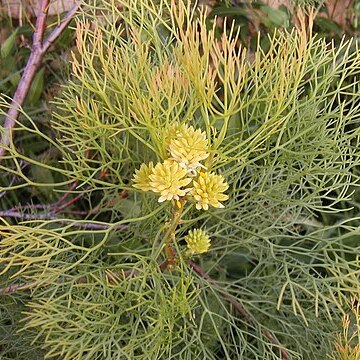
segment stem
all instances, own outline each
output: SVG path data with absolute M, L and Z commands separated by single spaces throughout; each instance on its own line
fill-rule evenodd
M 30 56 L 27 63 L 8 110 L 4 123 L 4 129 L 1 138 L 0 159 L 4 156 L 6 149 L 10 144 L 12 140 L 12 133 L 20 113 L 20 109 L 24 102 L 36 73 L 42 62 L 44 56 L 50 47 L 54 42 L 63 32 L 66 28 L 79 7 L 79 3 L 75 3 L 71 10 L 66 15 L 61 22 L 50 34 L 45 41 L 43 40 L 46 27 L 46 22 L 49 5 L 50 0 L 41 0 L 38 13 Z
M 23 283 L 21 284 L 16 284 L 8 286 L 9 287 L 0 288 L 0 295 L 9 294 L 11 294 L 21 290 L 28 290 L 36 286 L 38 284 L 36 283 Z
M 173 211 L 171 220 L 170 220 L 168 229 L 165 234 L 165 252 L 166 263 L 169 267 L 176 262 L 175 256 L 175 252 L 171 244 L 176 242 L 176 229 L 180 222 L 186 200 L 181 198 L 180 200 L 173 205 Z
M 338 4 L 338 0 L 334 0 L 336 1 L 334 2 L 332 11 L 329 17 L 330 17 L 331 20 L 335 20 L 333 18 Z
M 106 224 L 86 222 L 68 219 L 63 219 L 55 217 L 45 213 L 41 214 L 25 214 L 20 212 L 8 210 L 6 211 L 0 211 L 0 217 L 13 218 L 18 218 L 24 220 L 32 220 L 36 221 L 49 220 L 55 221 L 61 224 L 67 225 L 71 225 L 73 227 L 86 229 L 97 230 L 106 230 L 111 227 L 111 224 Z M 129 227 L 126 225 L 117 225 L 112 228 L 115 230 L 123 230 Z

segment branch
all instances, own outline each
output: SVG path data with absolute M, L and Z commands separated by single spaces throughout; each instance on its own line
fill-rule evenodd
M 74 5 L 68 12 L 61 21 L 59 25 L 54 28 L 54 29 L 44 42 L 42 48 L 45 54 L 47 51 L 50 47 L 57 39 L 63 32 L 67 27 L 75 14 L 77 11 L 80 5 L 77 1 Z
M 43 39 L 46 27 L 46 22 L 50 0 L 41 0 L 39 8 L 30 56 L 16 90 L 12 101 L 5 117 L 3 133 L 1 137 L 0 159 L 4 156 L 6 149 L 10 144 L 12 140 L 12 133 L 20 113 L 20 109 L 24 102 L 36 73 L 42 62 L 44 56 L 50 47 L 66 28 L 79 7 L 80 5 L 77 1 L 72 8 L 62 20 L 60 24 L 52 31 L 44 42 Z
M 190 268 L 194 270 L 197 274 L 207 281 L 218 290 L 225 300 L 231 304 L 241 317 L 243 317 L 248 324 L 255 327 L 257 323 L 254 317 L 249 313 L 246 310 L 236 298 L 226 291 L 198 265 L 191 260 L 189 263 Z M 274 334 L 267 330 L 263 330 L 262 333 L 270 342 L 278 347 L 280 351 L 281 359 L 286 360 L 290 360 L 292 359 L 290 355 L 286 349 L 282 346 Z
M 63 212 L 62 210 L 70 206 L 83 197 L 85 193 L 83 192 L 79 194 L 75 197 L 65 203 L 64 203 L 67 198 L 73 190 L 77 187 L 78 183 L 77 179 L 71 186 L 69 190 L 54 204 L 51 206 L 53 207 L 52 212 L 54 213 Z M 102 170 L 99 179 L 103 179 L 107 174 L 106 170 Z M 87 150 L 85 155 L 87 159 L 88 155 L 89 157 L 89 150 Z M 121 193 L 125 196 L 124 194 L 125 190 Z M 91 212 L 95 211 L 93 209 Z M 90 188 L 89 186 L 88 189 Z
M 25 214 L 20 212 L 12 211 L 0 211 L 0 217 L 14 218 L 18 218 L 26 220 L 38 220 L 40 221 L 46 219 L 53 220 L 62 224 L 69 224 L 74 227 L 97 230 L 107 229 L 113 227 L 110 225 L 87 222 L 76 222 L 76 220 L 64 219 L 57 218 L 52 216 L 48 214 Z M 126 225 L 117 225 L 112 228 L 118 230 L 123 230 L 129 227 Z
M 38 14 L 36 22 L 35 31 L 33 37 L 33 45 L 32 49 L 35 51 L 41 51 L 44 33 L 46 29 L 46 22 L 49 5 L 50 1 L 48 0 L 41 0 L 40 6 L 39 7 Z
M 16 284 L 8 286 L 9 287 L 0 288 L 0 295 L 9 294 L 11 294 L 21 290 L 27 290 L 32 288 L 36 286 L 38 284 L 36 283 L 24 283 L 20 284 Z

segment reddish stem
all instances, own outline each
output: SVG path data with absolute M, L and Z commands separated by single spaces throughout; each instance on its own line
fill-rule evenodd
M 45 41 L 43 39 L 46 27 L 46 22 L 49 4 L 50 0 L 41 0 L 39 8 L 30 56 L 27 63 L 8 110 L 4 123 L 4 129 L 1 138 L 0 159 L 4 156 L 6 149 L 10 144 L 12 140 L 12 133 L 20 113 L 20 109 L 24 102 L 36 73 L 42 62 L 44 56 L 50 47 L 66 28 L 79 7 L 79 3 L 75 3 L 73 7 L 62 20 L 60 24 L 52 31 Z
M 71 192 L 71 191 L 75 189 L 78 184 L 78 183 L 77 179 L 71 186 L 69 190 L 54 204 L 55 210 L 54 208 L 53 213 L 57 213 L 71 205 L 84 196 L 84 192 L 83 192 L 79 194 L 74 198 L 63 204 L 62 203 L 68 196 Z M 103 179 L 107 174 L 106 170 L 102 170 L 99 179 Z M 86 157 L 88 157 L 89 153 L 87 150 Z
M 59 205 L 63 203 L 63 202 L 76 187 L 77 186 L 79 181 L 78 180 L 74 181 L 67 192 L 66 190 L 66 193 L 53 205 Z
M 84 196 L 84 193 L 81 193 L 79 194 L 64 204 L 56 208 L 56 209 L 52 212 L 57 213 L 64 209 L 73 204 L 78 200 Z

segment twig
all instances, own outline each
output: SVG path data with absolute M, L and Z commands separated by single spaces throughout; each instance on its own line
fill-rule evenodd
M 77 186 L 79 182 L 78 180 L 75 180 L 72 184 L 67 192 L 58 200 L 56 202 L 54 205 L 54 206 L 58 206 L 64 202 L 69 195 Z
M 52 211 L 55 213 L 57 213 L 73 204 L 78 200 L 82 198 L 84 195 L 84 193 L 81 193 L 79 194 L 64 204 L 60 205 L 62 206 L 57 207 Z
M 17 175 L 14 175 L 11 180 L 8 186 L 5 190 L 0 193 L 0 198 L 1 198 L 6 195 L 7 191 L 7 189 L 13 185 L 17 179 Z M 28 163 L 23 162 L 25 161 L 20 160 L 19 162 L 20 166 L 21 171 L 22 170 L 28 166 Z M 1 147 L 0 150 L 1 152 Z M 0 157 L 1 159 L 1 155 Z
M 198 275 L 199 275 L 213 285 L 220 291 L 223 296 L 236 310 L 240 315 L 246 319 L 247 323 L 254 326 L 256 325 L 256 321 L 243 307 L 236 299 L 224 290 L 217 284 L 215 280 L 210 277 L 205 271 L 205 270 L 195 263 L 191 261 L 190 260 L 189 265 Z
M 58 207 L 61 206 L 73 190 L 75 190 L 79 182 L 78 180 L 75 180 L 70 187 L 69 190 L 67 190 L 63 196 L 52 205 L 52 207 L 55 207 L 55 212 Z M 85 158 L 88 158 L 90 153 L 90 151 L 88 148 L 85 153 Z
M 11 180 L 9 186 L 10 187 L 13 185 L 16 179 L 16 176 L 14 175 Z M 0 193 L 0 198 L 1 198 L 5 195 L 7 191 L 5 190 Z
M 107 229 L 111 227 L 111 225 L 109 225 L 87 222 L 76 222 L 76 220 L 64 219 L 57 218 L 49 215 L 50 214 L 26 214 L 14 211 L 0 211 L 0 217 L 14 218 L 18 218 L 26 220 L 45 220 L 43 219 L 53 220 L 62 224 L 71 224 L 71 226 L 80 228 L 98 230 Z M 129 227 L 126 225 L 116 225 L 112 229 L 119 230 L 127 229 Z
M 334 22 L 334 15 L 338 5 L 338 0 L 335 0 L 334 5 L 333 3 L 333 8 L 331 14 L 329 16 L 330 20 L 333 20 Z
M 79 194 L 65 203 L 64 202 L 72 191 L 75 189 L 78 184 L 78 180 L 76 180 L 72 185 L 68 191 L 54 204 L 52 205 L 52 209 L 53 208 L 51 212 L 55 214 L 70 206 L 83 197 L 85 193 L 83 192 Z M 101 174 L 100 175 L 99 180 L 104 178 L 107 174 L 106 170 L 102 170 Z M 88 149 L 85 156 L 88 157 L 89 153 Z
M 78 180 L 75 180 L 66 192 L 60 199 L 55 202 L 51 204 L 34 204 L 20 205 L 7 210 L 6 212 L 13 211 L 20 212 L 25 210 L 42 209 L 47 211 L 46 213 L 48 217 L 55 214 L 61 212 L 62 214 L 87 215 L 95 213 L 95 208 L 90 211 L 68 210 L 63 210 L 68 207 L 84 196 L 84 192 L 78 195 L 74 198 L 65 203 L 64 202 L 75 188 L 76 188 L 79 182 Z M 124 190 L 120 195 L 120 198 L 125 198 L 127 195 L 127 191 Z M 101 179 L 106 176 L 106 171 L 102 171 L 101 176 L 98 178 Z M 0 193 L 0 199 L 4 195 L 6 191 L 2 192 L 4 193 Z M 90 187 L 87 188 L 90 189 Z
M 41 0 L 37 17 L 34 35 L 33 36 L 33 43 L 31 49 L 31 53 L 9 108 L 4 123 L 4 130 L 1 138 L 0 159 L 4 156 L 6 149 L 10 144 L 12 140 L 12 132 L 20 113 L 20 109 L 24 102 L 36 73 L 42 62 L 44 56 L 50 47 L 66 28 L 79 7 L 79 3 L 77 1 L 74 5 L 62 20 L 60 24 L 56 27 L 47 38 L 43 40 L 46 27 L 46 21 L 48 10 L 50 0 Z
M 226 301 L 230 303 L 233 307 L 239 314 L 242 318 L 243 317 L 248 324 L 255 327 L 257 322 L 253 316 L 245 310 L 245 309 L 238 300 L 225 290 L 212 278 L 197 264 L 190 260 L 189 265 L 191 269 L 192 269 L 199 275 L 217 289 Z M 274 334 L 267 330 L 263 330 L 262 333 L 270 342 L 278 347 L 281 355 L 281 359 L 286 360 L 292 360 L 291 356 L 288 352 L 280 343 Z
M 48 204 L 42 205 L 44 204 L 28 204 L 26 205 L 19 205 L 7 210 L 8 211 L 20 211 L 29 210 L 42 209 L 42 210 L 50 208 Z
M 16 292 L 20 290 L 25 290 L 30 289 L 35 286 L 36 286 L 36 283 L 24 283 L 20 284 L 15 284 L 4 288 L 0 288 L 0 295 L 9 294 L 15 293 Z

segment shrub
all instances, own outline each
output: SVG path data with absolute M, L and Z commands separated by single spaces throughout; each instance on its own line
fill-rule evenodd
M 89 5 L 77 21 L 77 51 L 73 54 L 72 77 L 55 103 L 50 137 L 25 113 L 15 129 L 15 135 L 27 134 L 33 141 L 46 141 L 51 152 L 46 156 L 29 155 L 12 144 L 0 167 L 3 174 L 3 209 L 12 203 L 23 222 L 8 221 L 9 211 L 2 211 L 0 254 L 4 289 L 14 301 L 24 302 L 25 309 L 17 325 L 36 348 L 44 348 L 47 357 L 74 359 L 319 359 L 331 352 L 346 300 L 358 282 L 359 262 L 359 218 L 352 209 L 359 209 L 357 186 L 359 182 L 359 52 L 354 41 L 344 41 L 337 47 L 311 35 L 304 15 L 299 11 L 299 28 L 275 33 L 266 52 L 260 46 L 252 55 L 239 45 L 236 31 L 216 39 L 215 26 L 208 30 L 205 12 L 184 1 L 121 0 L 121 8 L 111 1 L 101 0 Z M 33 195 L 33 204 L 16 196 L 20 192 Z M 28 297 L 16 290 L 30 290 Z

